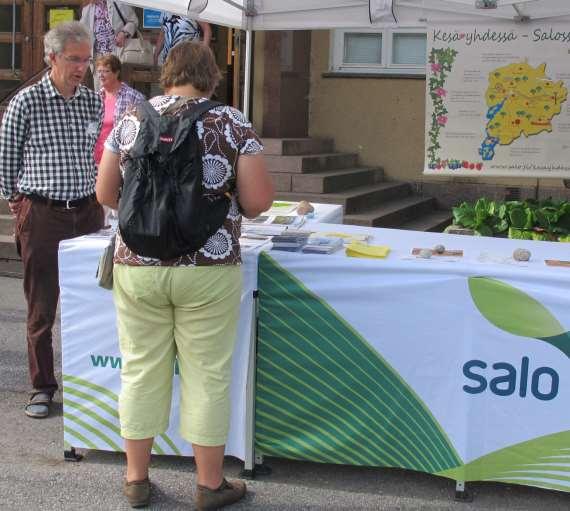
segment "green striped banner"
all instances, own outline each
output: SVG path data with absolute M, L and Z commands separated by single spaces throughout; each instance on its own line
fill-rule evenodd
M 264 252 L 259 259 L 259 290 L 260 296 L 256 407 L 256 447 L 262 454 L 321 462 L 359 465 L 399 467 L 434 473 L 460 466 L 461 460 L 443 430 L 421 400 L 374 348 L 323 300 L 310 291 L 297 279 Z
M 118 396 L 109 389 L 72 375 L 64 375 L 64 405 L 65 439 L 71 446 L 84 446 L 91 449 L 96 449 L 116 451 L 123 451 L 119 425 L 118 402 Z M 162 434 L 154 440 L 153 452 L 160 455 L 167 454 L 181 455 L 180 450 L 167 434 Z M 73 428 L 78 425 L 85 431 L 85 435 Z M 73 443 L 67 436 L 73 437 L 80 442 Z M 89 432 L 90 440 L 85 436 Z M 113 418 L 111 419 L 106 418 L 105 414 Z

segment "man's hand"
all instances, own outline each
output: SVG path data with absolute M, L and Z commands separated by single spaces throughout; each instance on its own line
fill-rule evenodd
M 122 48 L 125 44 L 127 38 L 127 34 L 123 31 L 121 31 L 116 35 L 115 42 L 116 46 L 120 48 Z
M 18 214 L 21 208 L 22 204 L 23 195 L 21 194 L 16 194 L 12 199 L 8 201 L 8 205 L 11 213 L 15 216 Z

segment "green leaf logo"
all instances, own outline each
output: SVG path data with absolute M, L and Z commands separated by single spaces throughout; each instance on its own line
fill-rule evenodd
M 508 284 L 494 279 L 483 277 L 471 277 L 469 281 L 469 287 L 473 301 L 480 312 L 487 320 L 498 328 L 517 336 L 534 338 L 547 342 L 561 351 L 570 358 L 570 332 L 566 332 L 564 328 L 548 309 L 535 299 L 518 289 Z

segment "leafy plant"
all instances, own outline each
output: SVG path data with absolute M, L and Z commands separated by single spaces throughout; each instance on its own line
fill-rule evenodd
M 518 239 L 551 240 L 561 239 L 565 241 L 570 233 L 570 201 L 556 201 L 549 199 L 538 201 L 534 200 L 497 202 L 481 198 L 474 203 L 463 202 L 458 206 L 453 208 L 454 224 L 474 230 L 476 234 L 487 236 L 500 235 L 508 232 L 509 238 Z

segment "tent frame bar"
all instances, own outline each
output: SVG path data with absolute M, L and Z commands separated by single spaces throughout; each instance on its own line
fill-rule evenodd
M 320 11 L 324 8 L 320 7 L 310 7 L 308 8 L 300 8 L 293 11 L 289 10 L 281 10 L 279 9 L 263 11 L 258 11 L 257 14 L 262 15 L 284 14 L 291 13 L 299 13 L 315 11 Z M 352 8 L 362 6 L 363 2 L 361 1 L 346 2 L 348 3 L 333 6 L 335 9 L 342 8 Z
M 469 14 L 474 16 L 478 16 L 482 17 L 506 20 L 513 20 L 513 16 L 507 15 L 499 15 L 495 12 L 491 12 L 490 10 L 480 10 L 480 12 L 470 12 Z M 426 10 L 448 13 L 451 12 L 443 7 L 435 7 L 431 6 L 428 8 L 422 8 L 424 15 Z M 417 4 L 408 2 L 404 0 L 397 3 L 396 6 L 408 7 L 417 8 Z M 421 20 L 427 20 L 429 23 L 429 19 L 422 15 Z M 457 5 L 460 3 L 451 1 L 448 3 Z M 458 16 L 460 18 L 463 16 L 459 13 Z

